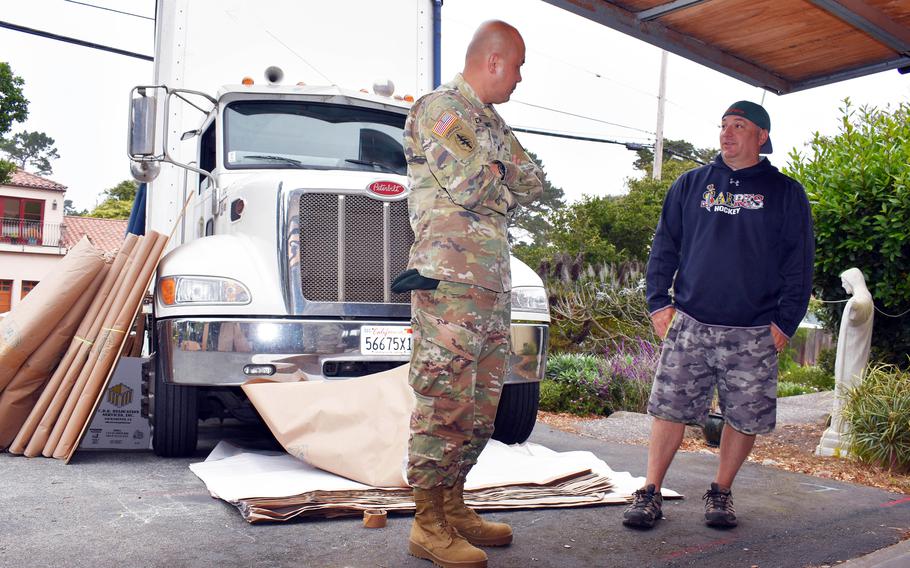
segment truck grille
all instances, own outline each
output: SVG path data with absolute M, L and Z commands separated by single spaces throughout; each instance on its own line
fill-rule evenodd
M 383 202 L 363 195 L 307 193 L 301 196 L 299 213 L 301 290 L 303 297 L 310 301 L 329 302 L 410 303 L 410 294 L 393 294 L 390 289 L 392 280 L 406 268 L 410 248 L 414 238 L 408 218 L 407 201 Z

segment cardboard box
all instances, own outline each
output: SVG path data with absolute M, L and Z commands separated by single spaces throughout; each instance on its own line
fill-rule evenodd
M 141 409 L 142 392 L 141 387 L 141 368 L 144 358 L 122 357 L 117 365 L 90 424 L 80 445 L 79 449 L 132 450 L 148 450 L 150 446 L 150 426 L 148 418 L 142 416 Z

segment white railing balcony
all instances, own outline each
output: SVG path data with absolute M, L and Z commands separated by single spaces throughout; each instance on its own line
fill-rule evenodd
M 0 218 L 0 244 L 8 244 L 50 247 L 63 247 L 62 236 L 62 224 L 45 223 L 17 218 L 5 218 Z

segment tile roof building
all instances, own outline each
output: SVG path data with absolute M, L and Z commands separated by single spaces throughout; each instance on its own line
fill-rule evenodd
M 60 259 L 85 236 L 97 249 L 111 256 L 122 246 L 128 222 L 124 220 L 99 219 L 63 215 L 66 186 L 49 179 L 17 169 L 6 183 L 0 184 L 0 314 L 13 308 L 48 275 L 53 273 Z
M 64 219 L 63 246 L 68 249 L 76 245 L 83 236 L 87 236 L 92 244 L 98 249 L 107 254 L 116 252 L 120 247 L 125 237 L 128 221 L 124 220 L 81 217 L 66 215 Z
M 20 187 L 65 192 L 66 186 L 53 181 L 25 171 L 17 168 L 12 175 L 11 180 L 4 185 L 16 187 Z

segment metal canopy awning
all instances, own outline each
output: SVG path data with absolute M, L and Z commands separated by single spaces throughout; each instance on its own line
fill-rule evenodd
M 756 86 L 781 94 L 793 92 L 891 69 L 910 71 L 910 0 L 550 0 L 544 1 Z

